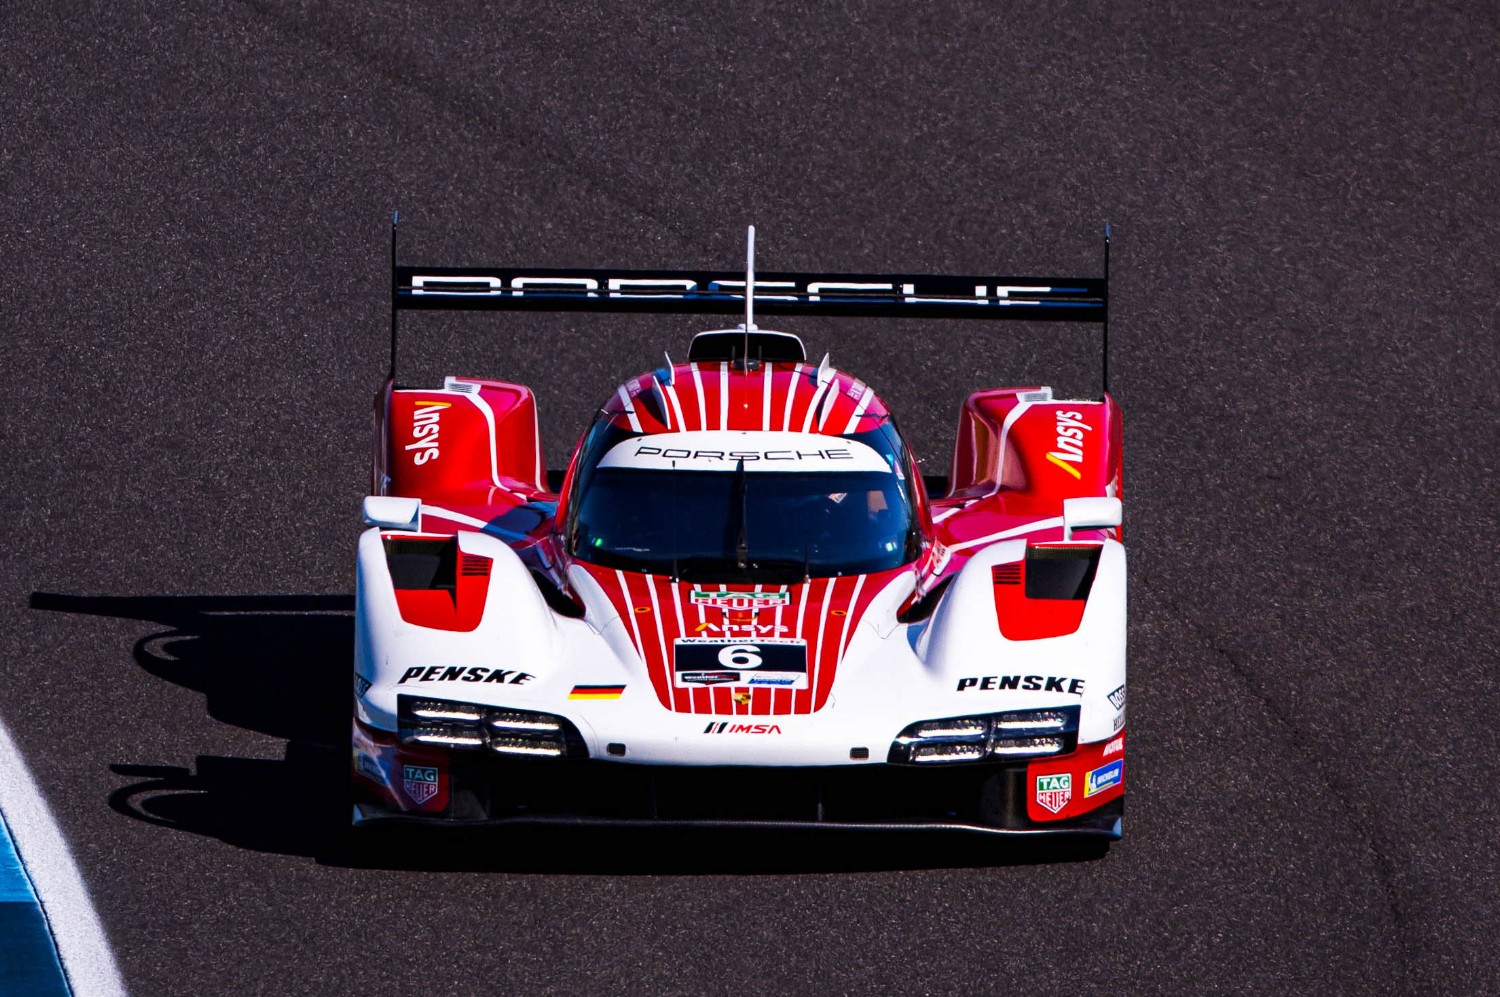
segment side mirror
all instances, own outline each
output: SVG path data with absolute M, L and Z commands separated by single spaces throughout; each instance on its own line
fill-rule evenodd
M 1071 540 L 1073 531 L 1084 529 L 1101 529 L 1120 526 L 1122 522 L 1122 504 L 1119 498 L 1093 497 L 1065 499 L 1063 505 L 1064 541 Z
M 362 504 L 362 514 L 364 522 L 368 525 L 386 529 L 416 531 L 420 520 L 421 499 L 389 496 L 366 496 Z

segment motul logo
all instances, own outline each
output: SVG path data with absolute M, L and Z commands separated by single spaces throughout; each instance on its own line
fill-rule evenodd
M 779 725 L 762 723 L 750 724 L 723 722 L 711 722 L 705 727 L 704 734 L 781 734 Z
M 418 401 L 413 416 L 413 442 L 405 446 L 405 450 L 414 451 L 413 460 L 416 465 L 422 465 L 439 456 L 439 433 L 441 412 L 451 406 L 448 402 Z
M 1072 465 L 1082 463 L 1084 458 L 1084 443 L 1085 433 L 1093 428 L 1083 421 L 1081 412 L 1069 410 L 1060 410 L 1055 413 L 1056 421 L 1056 449 L 1047 454 L 1047 459 L 1076 479 L 1081 479 L 1081 471 Z

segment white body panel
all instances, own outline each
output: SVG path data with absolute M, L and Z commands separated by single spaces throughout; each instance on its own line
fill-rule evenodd
M 953 581 L 930 620 L 909 625 L 898 622 L 895 613 L 913 589 L 914 573 L 901 574 L 871 604 L 858 622 L 825 707 L 808 715 L 714 715 L 674 713 L 662 706 L 622 619 L 584 571 L 575 568 L 568 577 L 587 608 L 584 619 L 565 618 L 549 608 L 519 557 L 499 539 L 473 532 L 458 533 L 459 551 L 493 559 L 484 614 L 476 629 L 465 634 L 411 625 L 401 619 L 378 528 L 370 530 L 360 540 L 356 596 L 356 673 L 370 684 L 357 698 L 358 717 L 371 727 L 394 731 L 398 694 L 408 694 L 548 712 L 566 716 L 579 728 L 592 758 L 629 764 L 822 766 L 851 764 L 851 748 L 867 748 L 869 764 L 885 763 L 891 742 L 909 724 L 928 719 L 1082 704 L 1079 743 L 1107 740 L 1123 725 L 1124 712 L 1109 701 L 1125 685 L 1125 556 L 1120 543 L 1105 541 L 1080 629 L 1068 636 L 1024 641 L 1005 640 L 998 627 L 990 576 L 992 566 L 1024 557 L 1025 541 L 998 543 L 976 554 Z M 431 680 L 409 674 L 418 666 L 431 675 L 432 666 L 478 668 L 506 673 L 502 680 Z M 569 699 L 574 685 L 625 685 L 621 698 L 604 701 Z M 754 732 L 713 731 L 724 722 L 758 727 Z M 606 754 L 610 742 L 627 745 L 624 758 Z

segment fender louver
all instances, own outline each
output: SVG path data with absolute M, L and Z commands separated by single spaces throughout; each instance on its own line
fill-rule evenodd
M 1013 562 L 1005 564 L 997 565 L 992 568 L 992 582 L 996 585 L 1009 585 L 1018 584 L 1022 581 L 1021 562 Z

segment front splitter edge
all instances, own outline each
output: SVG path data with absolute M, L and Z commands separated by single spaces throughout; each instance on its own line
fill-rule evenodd
M 1060 836 L 1098 838 L 1114 841 L 1122 838 L 1122 818 L 1116 817 L 1108 826 L 1075 826 L 1055 828 L 1011 829 L 957 822 L 902 821 L 878 822 L 817 822 L 764 820 L 670 819 L 639 819 L 554 815 L 522 815 L 462 821 L 391 812 L 364 803 L 356 803 L 353 808 L 352 826 L 389 825 L 408 825 L 459 830 L 476 828 L 515 826 L 624 827 L 678 829 L 721 829 L 868 831 L 956 831 L 991 836 L 1016 837 L 1055 837 Z

